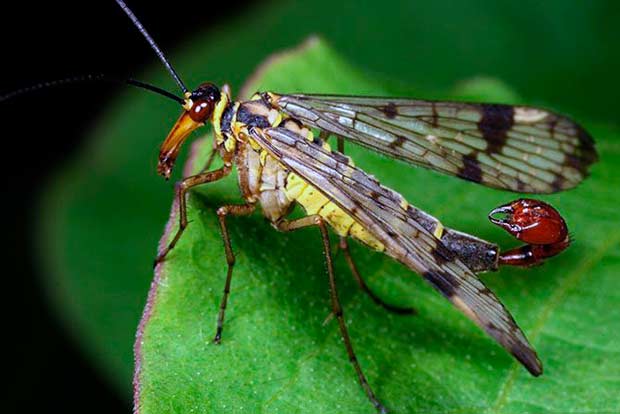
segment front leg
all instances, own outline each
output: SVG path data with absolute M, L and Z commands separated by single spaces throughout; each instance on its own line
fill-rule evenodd
M 214 343 L 218 345 L 221 341 L 225 314 L 229 294 L 233 268 L 235 263 L 235 257 L 232 248 L 229 234 L 226 222 L 227 215 L 239 216 L 250 215 L 255 209 L 255 204 L 250 203 L 242 205 L 229 205 L 220 207 L 217 212 L 222 238 L 224 245 L 227 263 L 227 273 L 225 286 L 218 316 L 216 334 L 214 338 Z
M 173 249 L 183 233 L 188 224 L 187 219 L 186 195 L 188 190 L 199 185 L 220 180 L 226 176 L 231 172 L 231 168 L 230 164 L 226 163 L 222 168 L 212 171 L 201 173 L 184 179 L 175 185 L 178 199 L 179 217 L 179 226 L 175 235 L 164 251 L 159 254 L 154 263 L 155 266 L 164 260 L 169 252 Z

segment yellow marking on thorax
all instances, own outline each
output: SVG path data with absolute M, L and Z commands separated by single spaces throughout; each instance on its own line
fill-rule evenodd
M 219 100 L 215 106 L 212 116 L 212 123 L 217 143 L 220 144 L 223 142 L 224 138 L 221 129 L 221 124 L 222 116 L 229 102 L 229 98 L 227 94 L 222 92 Z
M 240 103 L 236 101 L 233 106 L 233 115 L 231 119 L 230 127 L 232 132 L 231 136 L 228 136 L 225 141 L 218 140 L 218 145 L 224 142 L 225 149 L 229 152 L 233 152 L 236 147 L 236 137 L 238 137 L 241 132 L 241 126 L 236 120 L 237 111 L 239 107 Z M 217 139 L 217 133 L 216 136 Z

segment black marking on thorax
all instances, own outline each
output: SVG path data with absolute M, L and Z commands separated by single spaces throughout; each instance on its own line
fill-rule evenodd
M 248 129 L 255 128 L 267 128 L 271 127 L 271 125 L 266 117 L 262 115 L 258 115 L 254 113 L 248 108 L 245 105 L 241 104 L 238 109 L 237 114 L 237 121 L 247 125 Z
M 235 110 L 233 104 L 229 103 L 225 109 L 222 116 L 221 121 L 221 127 L 220 127 L 223 133 L 231 133 L 231 125 L 232 119 L 234 115 Z

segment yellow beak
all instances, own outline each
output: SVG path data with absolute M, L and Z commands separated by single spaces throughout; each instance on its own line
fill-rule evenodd
M 161 145 L 157 170 L 160 175 L 169 180 L 170 175 L 181 146 L 191 132 L 204 124 L 192 120 L 187 111 L 183 111 L 165 140 Z

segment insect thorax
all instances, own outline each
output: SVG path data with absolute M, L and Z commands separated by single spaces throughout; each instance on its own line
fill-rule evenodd
M 378 251 L 384 251 L 384 245 L 345 212 L 302 178 L 285 167 L 252 139 L 249 132 L 253 128 L 258 129 L 281 127 L 288 129 L 330 150 L 329 144 L 315 137 L 311 130 L 303 126 L 300 122 L 283 114 L 256 95 L 251 101 L 229 105 L 222 117 L 222 127 L 223 141 L 221 145 L 228 151 L 234 151 L 234 159 L 238 169 L 239 184 L 243 197 L 250 203 L 258 202 L 261 206 L 263 213 L 271 222 L 275 222 L 289 214 L 295 204 L 300 204 L 308 215 L 318 214 L 341 236 L 350 236 Z

